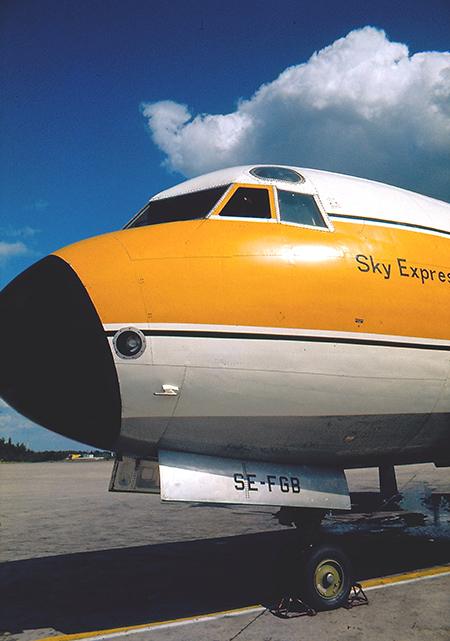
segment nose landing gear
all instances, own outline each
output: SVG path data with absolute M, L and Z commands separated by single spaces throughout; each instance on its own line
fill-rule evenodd
M 353 573 L 350 561 L 346 554 L 337 546 L 318 544 L 303 552 L 300 567 L 299 587 L 302 599 L 309 605 L 317 610 L 327 610 L 337 608 L 347 604 L 349 596 L 353 583 Z
M 320 542 L 320 524 L 325 514 L 322 510 L 302 508 L 281 508 L 279 515 L 280 523 L 288 525 L 293 524 L 297 527 L 296 538 L 282 554 L 281 571 L 279 575 L 284 583 L 284 592 L 288 591 L 293 597 L 297 598 L 315 610 L 330 610 L 347 605 L 353 584 L 353 572 L 350 560 L 344 551 L 338 546 Z

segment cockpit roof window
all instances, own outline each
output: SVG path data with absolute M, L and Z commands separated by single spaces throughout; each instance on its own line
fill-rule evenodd
M 278 199 L 281 222 L 295 223 L 296 224 L 316 227 L 327 228 L 326 223 L 321 213 L 315 200 L 314 196 L 305 194 L 277 189 Z
M 292 183 L 300 184 L 305 182 L 304 177 L 296 171 L 287 167 L 271 166 L 261 166 L 250 169 L 250 174 L 258 178 L 281 181 Z
M 170 222 L 190 220 L 205 218 L 225 192 L 230 186 L 226 185 L 201 191 L 181 195 L 170 198 L 152 200 L 126 225 L 125 229 Z

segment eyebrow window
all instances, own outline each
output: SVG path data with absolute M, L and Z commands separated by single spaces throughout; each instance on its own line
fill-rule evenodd
M 244 187 L 239 187 L 231 197 L 219 213 L 222 216 L 250 218 L 271 218 L 271 214 L 269 193 L 267 189 Z
M 278 190 L 278 196 L 280 215 L 281 221 L 303 225 L 328 228 L 320 212 L 313 196 L 289 191 Z

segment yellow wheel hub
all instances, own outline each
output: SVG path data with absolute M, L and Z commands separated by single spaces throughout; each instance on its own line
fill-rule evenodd
M 333 599 L 340 594 L 343 588 L 344 580 L 344 571 L 340 563 L 333 559 L 325 559 L 317 565 L 314 575 L 314 587 L 318 594 L 324 599 Z

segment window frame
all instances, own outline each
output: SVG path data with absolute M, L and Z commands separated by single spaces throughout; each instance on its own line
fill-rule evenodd
M 314 193 L 308 193 L 301 190 L 281 188 L 283 187 L 274 186 L 276 198 L 275 198 L 277 218 L 281 224 L 290 225 L 300 228 L 311 229 L 324 232 L 334 232 L 335 230 L 330 218 L 326 212 L 318 195 Z M 304 195 L 312 197 L 325 224 L 322 228 L 322 226 L 311 225 L 298 223 L 281 219 L 280 203 L 279 198 L 278 191 L 282 191 Z
M 249 183 L 233 183 L 218 202 L 212 211 L 207 216 L 208 219 L 255 221 L 273 223 L 279 222 L 277 211 L 276 199 L 273 185 Z M 221 213 L 233 196 L 238 190 L 240 188 L 263 189 L 268 191 L 271 218 L 263 217 L 228 216 L 225 214 L 221 215 Z

